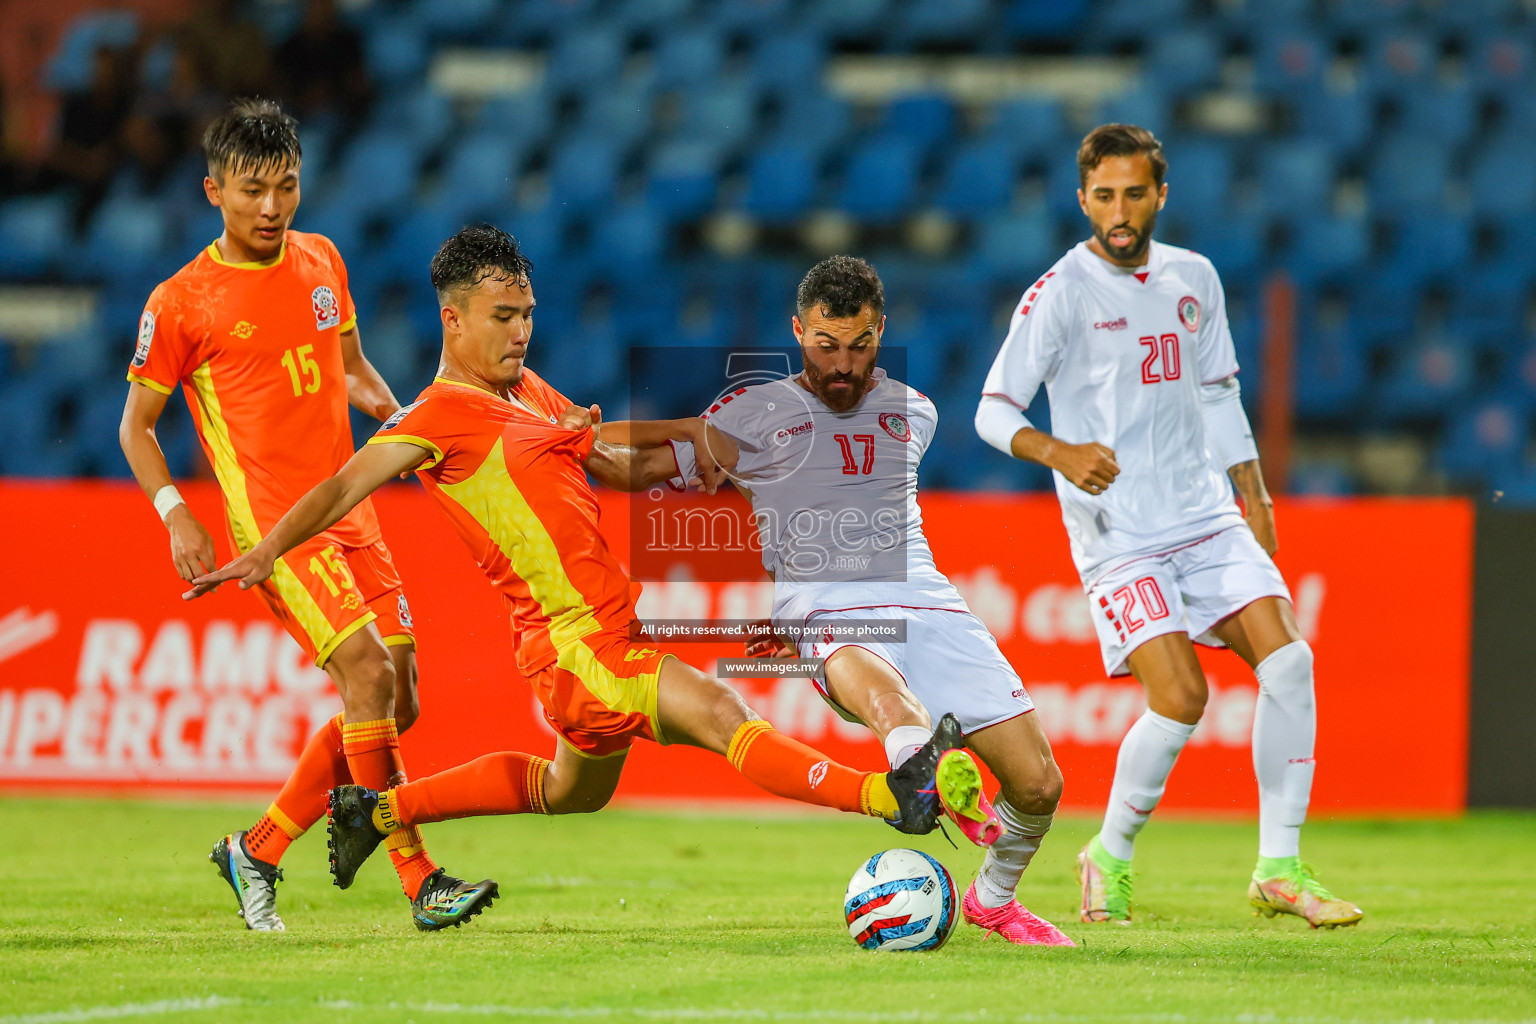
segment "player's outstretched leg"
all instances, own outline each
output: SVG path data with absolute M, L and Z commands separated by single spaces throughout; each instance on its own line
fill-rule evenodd
M 274 802 L 250 829 L 222 837 L 209 857 L 233 891 L 248 930 L 283 930 L 284 926 L 276 911 L 275 882 L 282 877 L 277 865 L 291 843 L 325 814 L 327 792 L 338 784 L 350 781 L 342 749 L 341 720 L 339 713 L 313 734 L 307 742 L 296 765 Z
M 1296 858 L 1273 860 L 1261 858 L 1250 883 L 1248 892 L 1250 904 L 1267 918 L 1281 914 L 1291 914 L 1304 918 L 1313 929 L 1354 925 L 1363 918 L 1363 911 L 1349 901 L 1336 897 L 1316 879 L 1312 867 Z
M 331 793 L 328 843 L 330 866 L 336 885 L 344 889 L 351 885 L 361 864 L 390 835 L 409 827 L 392 818 L 388 802 L 382 801 L 379 793 L 366 787 L 348 785 L 339 787 Z M 472 884 L 448 874 L 441 868 L 435 868 L 419 887 L 412 899 L 413 922 L 419 930 L 428 931 L 459 926 L 489 907 L 499 894 L 498 884 L 489 878 Z
M 236 896 L 239 914 L 244 920 L 247 929 L 258 931 L 285 931 L 285 925 L 276 910 L 275 884 L 282 879 L 282 872 L 277 866 L 252 857 L 245 846 L 246 832 L 236 832 L 223 838 L 214 846 L 209 858 Z
M 1062 790 L 1062 777 L 1035 713 L 1025 713 L 967 735 L 969 747 L 995 773 L 1002 787 L 994 805 L 1003 832 L 988 849 L 980 871 L 961 901 L 965 921 L 1016 944 L 1073 946 L 1074 942 L 1052 924 L 1032 913 L 1016 899 L 1019 883 L 1052 824 Z
M 977 846 L 989 847 L 1001 837 L 1003 830 L 991 801 L 985 796 L 983 780 L 973 758 L 964 750 L 950 749 L 940 757 L 936 774 L 936 786 L 944 812 L 954 822 L 965 837 Z

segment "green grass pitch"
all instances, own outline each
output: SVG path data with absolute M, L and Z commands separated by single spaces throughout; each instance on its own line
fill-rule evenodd
M 328 884 L 322 828 L 290 849 L 279 894 L 286 934 L 247 934 L 205 854 L 220 835 L 253 819 L 255 805 L 0 798 L 0 1024 L 149 1019 L 215 1022 L 644 1021 L 970 1022 L 1106 1020 L 1295 1022 L 1536 1020 L 1535 816 L 1476 813 L 1461 821 L 1321 822 L 1308 826 L 1304 850 L 1332 888 L 1364 905 L 1368 917 L 1358 928 L 1312 933 L 1301 920 L 1252 917 L 1243 898 L 1256 840 L 1254 824 L 1164 819 L 1151 823 L 1138 849 L 1138 920 L 1132 928 L 1076 924 L 1072 858 L 1095 824 L 1086 818 L 1063 818 L 1024 879 L 1023 898 L 1079 941 L 1078 949 L 1020 949 L 961 924 L 946 948 L 931 954 L 870 954 L 853 947 L 838 913 L 845 883 L 861 860 L 880 849 L 911 844 L 941 858 L 964 887 L 980 859 L 979 850 L 952 850 L 937 834 L 912 841 L 877 824 L 828 814 L 668 813 L 627 808 L 562 819 L 482 819 L 429 826 L 428 843 L 439 861 L 456 873 L 499 878 L 502 897 L 490 911 L 457 932 L 418 934 L 381 853 L 345 894 Z

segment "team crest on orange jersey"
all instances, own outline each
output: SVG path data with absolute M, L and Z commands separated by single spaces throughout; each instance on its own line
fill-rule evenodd
M 134 369 L 143 369 L 149 355 L 156 322 L 154 314 L 147 309 L 142 313 L 135 352 L 130 366 Z
M 321 285 L 314 289 L 311 296 L 317 331 L 339 326 L 341 320 L 341 310 L 334 292 L 327 286 Z

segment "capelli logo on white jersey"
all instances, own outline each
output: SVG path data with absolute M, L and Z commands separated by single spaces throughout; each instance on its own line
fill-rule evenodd
M 809 432 L 813 430 L 813 421 L 808 421 L 796 426 L 779 430 L 775 435 L 775 439 L 779 441 L 784 441 L 803 433 Z
M 1114 331 L 1123 330 L 1128 328 L 1128 319 L 1123 316 L 1115 320 L 1097 322 L 1093 325 L 1095 330 L 1107 330 Z
M 808 781 L 809 785 L 812 790 L 816 789 L 826 776 L 831 762 L 823 760 L 812 765 L 808 773 Z

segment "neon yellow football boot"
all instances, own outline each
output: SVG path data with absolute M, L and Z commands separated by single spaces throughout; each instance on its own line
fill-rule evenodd
M 1311 866 L 1301 862 L 1299 858 L 1260 858 L 1248 889 L 1249 901 L 1256 913 L 1272 918 L 1278 914 L 1290 914 L 1304 918 L 1313 929 L 1355 925 L 1363 918 L 1363 911 L 1351 902 L 1336 897 L 1317 880 Z
M 1076 875 L 1082 890 L 1080 920 L 1085 923 L 1097 923 L 1110 922 L 1122 925 L 1130 925 L 1132 880 L 1130 862 L 1109 855 L 1096 834 L 1077 856 Z

